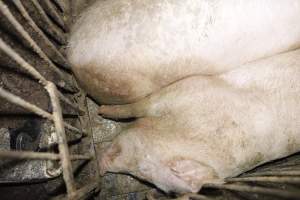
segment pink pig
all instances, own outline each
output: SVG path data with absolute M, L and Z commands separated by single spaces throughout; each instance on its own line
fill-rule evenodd
M 188 192 L 197 192 L 204 183 L 221 181 L 225 178 L 237 175 L 263 163 L 292 154 L 300 150 L 300 49 L 246 64 L 230 72 L 215 76 L 192 76 L 176 82 L 145 98 L 133 104 L 100 107 L 100 113 L 104 116 L 115 118 L 139 117 L 129 128 L 123 131 L 104 152 L 100 157 L 100 164 L 102 175 L 107 171 L 128 173 L 152 183 L 166 192 L 172 191 L 181 193 Z
M 73 28 L 70 38 L 68 56 L 78 81 L 84 89 L 100 103 L 105 104 L 124 104 L 134 102 L 176 81 L 192 75 L 214 75 L 226 72 L 245 63 L 300 47 L 300 0 L 294 0 L 198 0 L 107 0 L 105 1 L 98 1 L 83 13 Z

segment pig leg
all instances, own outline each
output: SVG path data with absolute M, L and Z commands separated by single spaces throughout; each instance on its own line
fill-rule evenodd
M 143 117 L 145 114 L 144 105 L 145 101 L 140 101 L 135 103 L 123 105 L 103 105 L 99 108 L 98 113 L 104 117 L 106 118 L 119 119 L 124 119 L 134 117 Z
M 129 104 L 121 105 L 104 105 L 100 107 L 98 113 L 104 117 L 115 119 L 133 118 L 150 117 L 157 117 L 171 113 L 175 109 L 178 104 L 177 102 L 182 101 L 180 102 L 184 103 L 184 96 L 189 97 L 194 93 L 198 93 L 203 90 L 209 90 L 217 85 L 222 87 L 222 84 L 226 85 L 225 81 L 223 81 L 217 77 L 205 76 L 198 75 L 185 78 L 175 82 L 163 88 L 157 92 L 150 95 L 144 98 L 137 102 Z M 196 84 L 196 87 L 191 88 L 191 87 Z

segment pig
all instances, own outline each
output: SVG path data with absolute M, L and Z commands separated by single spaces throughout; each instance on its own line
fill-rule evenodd
M 68 47 L 68 55 L 72 68 L 79 83 L 99 104 L 126 104 L 135 102 L 176 81 L 192 75 L 215 75 L 229 71 L 245 63 L 295 49 L 300 46 L 300 0 L 214 0 L 108 0 L 104 1 L 98 1 L 80 16 L 72 30 Z
M 197 75 L 185 78 L 167 86 L 135 103 L 123 105 L 104 105 L 99 108 L 100 115 L 111 118 L 137 118 L 132 124 L 113 140 L 112 144 L 99 156 L 101 174 L 108 172 L 115 172 L 128 173 L 141 179 L 151 182 L 164 191 L 181 193 L 190 192 L 197 192 L 203 184 L 221 182 L 227 177 L 232 177 L 251 169 L 263 163 L 292 154 L 300 150 L 300 49 L 245 64 L 229 72 L 220 75 L 212 76 Z

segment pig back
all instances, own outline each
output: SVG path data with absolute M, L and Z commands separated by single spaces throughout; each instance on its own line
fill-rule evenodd
M 68 56 L 73 66 L 73 70 L 77 78 L 82 85 L 97 101 L 107 104 L 120 104 L 133 102 L 179 79 L 196 74 L 218 74 L 237 67 L 243 63 L 298 47 L 300 40 L 300 27 L 298 22 L 300 18 L 300 0 L 275 1 L 267 0 L 242 1 L 238 0 L 223 1 L 219 0 L 168 0 L 164 1 L 156 0 L 110 0 L 108 1 L 98 1 L 83 14 L 73 28 L 69 45 Z

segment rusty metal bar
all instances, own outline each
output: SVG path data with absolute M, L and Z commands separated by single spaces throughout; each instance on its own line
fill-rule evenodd
M 79 112 L 84 113 L 81 109 L 75 106 L 71 101 L 58 91 L 54 83 L 49 81 L 31 65 L 27 62 L 15 51 L 0 38 L 0 49 L 12 59 L 18 63 L 25 70 L 42 84 L 48 92 L 51 100 L 53 110 L 52 114 L 32 104 L 0 87 L 0 97 L 1 97 L 14 104 L 22 107 L 42 117 L 53 121 L 54 123 L 58 141 L 59 154 L 45 152 L 13 151 L 0 151 L 0 158 L 17 159 L 53 160 L 61 160 L 61 163 L 63 171 L 63 177 L 66 185 L 67 193 L 67 198 L 74 200 L 86 198 L 90 194 L 96 190 L 100 190 L 100 179 L 78 190 L 76 190 L 72 167 L 71 160 L 89 160 L 95 157 L 91 155 L 70 155 L 69 151 L 64 127 L 68 128 L 76 132 L 82 133 L 83 132 L 67 123 L 64 123 L 59 99 L 71 106 Z M 0 0 L 0 10 L 11 24 L 21 36 L 40 57 L 47 62 L 48 65 L 63 78 L 63 74 L 49 58 L 35 41 L 31 37 L 13 15 L 5 4 Z M 62 64 L 65 69 L 70 69 L 69 65 L 65 59 L 43 32 L 36 24 L 30 16 L 20 0 L 13 0 L 14 4 L 27 22 L 36 33 L 36 37 L 41 37 L 44 43 L 52 49 L 52 52 L 48 55 L 53 55 L 52 53 L 66 63 Z M 36 0 L 30 0 L 37 9 L 39 13 L 46 22 L 51 28 L 50 32 L 55 33 L 58 38 L 62 38 L 64 43 L 65 41 L 64 35 L 61 37 L 58 33 L 57 29 Z M 48 0 L 44 2 L 49 13 L 53 18 L 62 28 L 66 30 L 66 24 L 63 20 L 52 3 Z M 58 84 L 58 85 L 65 89 L 67 85 L 73 86 L 70 79 L 62 79 L 66 81 Z M 61 10 L 66 11 L 66 7 L 62 5 L 59 1 L 55 0 L 55 4 L 59 6 Z M 53 59 L 56 63 L 61 64 Z
M 0 38 L 0 49 L 7 55 L 12 59 L 15 61 L 23 68 L 33 76 L 33 78 L 37 79 L 41 84 L 46 85 L 47 81 L 35 68 L 28 63 L 17 53 L 7 44 Z
M 296 170 L 292 170 L 290 171 L 270 171 L 260 172 L 256 172 L 249 174 L 244 174 L 246 175 L 242 177 L 246 177 L 261 176 L 300 176 L 300 171 Z
M 32 104 L 13 94 L 0 87 L 0 97 L 1 97 L 10 102 L 14 104 L 22 107 L 42 117 L 50 120 L 53 121 L 53 116 L 49 113 L 45 111 L 37 106 Z M 77 133 L 85 135 L 86 133 L 82 131 L 65 122 L 64 124 L 66 128 L 67 128 Z
M 64 1 L 60 0 L 52 0 L 59 8 L 59 9 L 63 11 L 61 12 L 66 12 L 66 8 L 67 9 L 65 4 Z
M 49 1 L 51 0 L 44 0 L 40 1 L 40 3 L 43 7 L 44 5 L 44 11 L 60 26 L 64 31 L 68 31 L 68 26 L 67 28 L 65 22 L 63 18 L 57 11 L 54 4 Z
M 37 25 L 30 16 L 20 0 L 13 0 L 13 2 L 21 14 L 27 21 L 28 23 L 43 40 L 43 41 L 55 54 L 58 58 L 60 60 L 54 59 L 53 59 L 54 61 L 59 63 L 61 65 L 69 65 L 65 58 L 63 56 L 57 49 L 53 44 L 43 32 Z
M 45 22 L 45 26 L 46 26 L 44 30 L 45 31 L 58 40 L 58 42 L 62 44 L 63 45 L 67 44 L 67 38 L 64 32 L 60 29 L 52 22 L 44 11 L 43 9 L 37 0 L 30 0 L 37 10 L 39 14 L 40 15 L 42 20 Z
M 44 160 L 60 160 L 60 154 L 41 152 L 21 151 L 14 151 L 4 150 L 0 150 L 0 158 L 17 159 L 25 159 Z M 92 156 L 88 155 L 70 155 L 70 159 L 73 160 L 88 160 L 92 159 Z
M 73 103 L 60 92 L 58 90 L 58 95 L 60 99 L 68 105 L 70 106 L 77 111 L 79 115 L 84 115 L 85 113 L 84 111 Z
M 231 190 L 232 191 L 245 192 L 261 194 L 267 195 L 280 197 L 290 199 L 298 199 L 300 195 L 300 192 L 294 192 L 276 189 L 264 188 L 265 187 L 252 186 L 236 184 L 223 184 L 225 185 L 217 184 L 206 184 L 202 187 L 208 188 L 219 189 Z
M 229 178 L 224 180 L 227 182 L 265 182 L 280 183 L 284 183 L 299 184 L 300 182 L 300 177 L 284 177 L 272 176 L 274 177 L 266 176 L 262 176 L 258 177 L 249 177 L 233 178 Z
M 276 166 L 276 168 L 264 169 L 260 171 L 261 173 L 266 172 L 272 171 L 273 172 L 289 171 L 294 171 L 296 167 L 300 167 L 298 164 L 294 164 L 292 165 L 287 165 L 280 167 L 282 166 Z
M 53 119 L 58 139 L 58 144 L 61 160 L 63 172 L 63 177 L 65 181 L 68 196 L 72 195 L 75 191 L 76 190 L 72 167 L 70 159 L 69 151 L 63 123 L 62 113 L 56 87 L 53 83 L 49 82 L 46 87 L 46 88 L 48 92 L 52 103 L 53 109 Z
M 84 105 L 85 105 L 84 107 L 86 115 L 84 116 L 80 116 L 79 119 L 81 123 L 81 126 L 83 126 L 83 128 L 87 130 L 87 135 L 89 138 L 92 146 L 91 149 L 92 149 L 91 156 L 92 154 L 95 158 L 95 162 L 96 174 L 95 172 L 96 177 L 100 177 L 99 168 L 100 170 L 98 158 L 96 155 L 95 137 L 94 139 L 93 135 L 94 135 L 91 122 L 91 113 L 89 112 L 87 98 L 85 95 L 83 98 L 79 99 L 79 101 L 81 100 L 84 102 L 80 102 Z M 85 121 L 86 123 L 83 122 Z
M 0 49 L 7 55 L 12 59 L 17 62 L 20 66 L 33 76 L 33 78 L 37 79 L 43 86 L 46 86 L 48 81 L 32 66 L 28 63 L 17 53 L 8 45 L 0 38 Z M 60 92 L 59 95 L 63 101 L 73 108 L 81 114 L 85 112 L 79 108 L 72 103 L 65 97 L 64 97 Z
M 28 110 L 44 118 L 46 118 L 50 120 L 53 120 L 53 118 L 51 114 L 36 106 L 30 103 L 15 95 L 7 91 L 1 87 L 0 88 L 0 97 L 1 97 L 10 102 L 19 106 L 23 107 L 23 108 Z
M 0 2 L 0 10 L 8 20 L 16 29 L 21 35 L 31 46 L 36 53 L 44 60 L 48 63 L 51 68 L 61 76 L 63 77 L 63 75 L 61 72 L 53 63 L 41 49 L 26 31 L 22 26 L 15 18 L 6 5 L 1 1 Z M 65 68 L 69 70 L 70 70 L 70 66 L 68 65 L 64 66 L 63 67 Z M 67 84 L 66 82 L 65 84 Z M 69 82 L 68 84 L 70 84 Z

